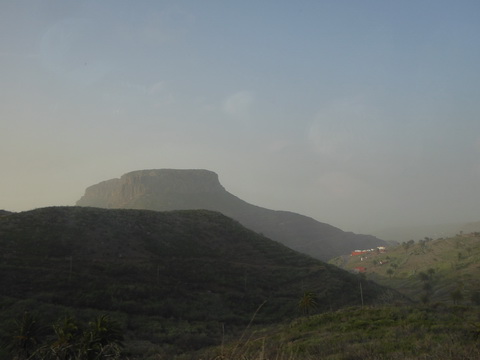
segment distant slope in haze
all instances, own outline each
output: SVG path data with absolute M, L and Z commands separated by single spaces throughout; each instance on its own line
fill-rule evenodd
M 418 240 L 426 238 L 430 238 L 451 237 L 458 233 L 465 227 L 465 224 L 455 223 L 450 223 L 448 224 L 426 225 L 422 226 L 418 225 L 414 226 L 394 227 L 379 230 L 374 232 L 378 236 L 388 241 L 392 241 L 398 243 L 411 240 Z
M 475 222 L 449 223 L 432 225 L 395 227 L 379 230 L 374 232 L 375 234 L 383 239 L 400 243 L 405 241 L 414 240 L 418 240 L 428 238 L 432 238 L 436 239 L 441 238 L 453 237 L 458 234 L 480 232 L 480 221 Z
M 339 255 L 348 253 L 358 248 L 370 248 L 387 244 L 383 241 L 371 235 L 358 235 L 350 232 L 346 232 L 327 224 L 319 222 L 309 217 L 286 211 L 275 211 L 250 204 L 227 192 L 218 179 L 218 175 L 213 172 L 205 170 L 184 170 L 163 169 L 135 171 L 124 175 L 119 179 L 111 179 L 86 188 L 85 195 L 77 202 L 77 206 L 92 206 L 104 208 L 118 208 L 147 209 L 160 211 L 188 209 L 204 209 L 218 211 L 240 222 L 245 226 L 293 249 L 322 260 L 326 260 Z

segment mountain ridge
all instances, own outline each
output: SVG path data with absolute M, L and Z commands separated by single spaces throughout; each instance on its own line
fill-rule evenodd
M 148 170 L 140 170 L 127 173 L 118 178 L 107 180 L 88 187 L 82 197 L 77 201 L 76 206 L 91 206 L 105 208 L 121 208 L 146 209 L 160 211 L 195 209 L 202 209 L 218 211 L 238 221 L 243 225 L 291 248 L 324 261 L 337 256 L 348 253 L 356 248 L 369 248 L 379 246 L 385 246 L 387 242 L 370 235 L 361 235 L 343 231 L 331 225 L 316 220 L 307 216 L 288 211 L 272 210 L 248 203 L 227 191 L 221 184 L 216 173 L 208 170 L 198 169 L 152 169 Z

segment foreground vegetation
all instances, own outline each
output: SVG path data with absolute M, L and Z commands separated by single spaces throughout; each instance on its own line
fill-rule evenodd
M 44 325 L 38 315 L 25 312 L 21 317 L 7 324 L 8 331 L 3 340 L 2 357 L 19 360 L 77 360 L 104 359 L 120 359 L 123 337 L 120 327 L 106 315 L 99 316 L 86 324 L 82 324 L 76 319 L 68 316 L 49 326 Z
M 141 355 L 140 359 L 215 360 L 264 360 L 268 359 L 309 360 L 317 359 L 332 360 L 427 359 L 453 359 L 475 360 L 480 358 L 480 316 L 478 307 L 454 306 L 436 303 L 427 305 L 391 305 L 360 307 L 349 307 L 324 313 L 299 317 L 291 321 L 269 326 L 248 325 L 241 336 L 229 340 L 225 336 L 221 345 L 178 355 L 168 355 L 161 352 Z M 123 349 L 123 334 L 120 325 L 106 315 L 100 316 L 89 322 L 83 322 L 73 317 L 64 317 L 47 326 L 40 314 L 25 313 L 8 324 L 9 333 L 4 339 L 3 358 L 22 360 L 58 359 L 69 360 L 108 359 L 126 360 L 131 358 Z
M 477 307 L 451 306 L 437 303 L 428 305 L 412 306 L 353 307 L 311 316 L 302 317 L 287 324 L 274 327 L 256 329 L 246 332 L 243 338 L 223 346 L 214 348 L 191 356 L 188 358 L 215 359 L 238 359 L 251 360 L 276 359 L 283 360 L 316 359 L 331 360 L 430 359 L 475 360 L 480 358 L 480 319 Z

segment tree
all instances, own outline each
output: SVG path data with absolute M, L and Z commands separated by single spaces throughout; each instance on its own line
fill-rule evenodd
M 421 300 L 423 304 L 427 304 L 430 300 L 430 298 L 429 293 L 424 293 L 426 294 L 421 295 L 420 300 Z
M 299 303 L 300 308 L 303 313 L 304 314 L 308 316 L 309 315 L 311 310 L 312 310 L 318 306 L 316 295 L 316 294 L 310 291 L 305 291 Z
M 387 269 L 386 273 L 388 274 L 390 278 L 393 276 L 394 272 L 395 271 L 391 268 L 390 268 L 388 269 Z
M 458 288 L 449 294 L 455 305 L 456 305 L 463 300 L 463 296 L 462 292 L 460 288 Z
M 83 336 L 81 350 L 85 360 L 96 359 L 101 359 L 105 358 L 112 359 L 117 359 L 120 355 L 120 351 L 123 346 L 123 337 L 121 329 L 118 323 L 114 321 L 107 315 L 98 316 L 94 321 L 89 323 L 89 327 L 84 331 Z
M 474 305 L 480 305 L 480 291 L 477 290 L 477 291 L 472 292 L 471 297 L 470 295 L 470 299 Z
M 53 326 L 54 334 L 55 335 L 51 341 L 42 344 L 40 337 L 44 332 L 44 327 L 40 326 L 38 321 L 29 313 L 25 313 L 22 319 L 17 322 L 17 328 L 13 335 L 9 348 L 13 360 L 86 360 L 119 359 L 123 338 L 122 331 L 118 323 L 112 320 L 106 315 L 98 316 L 94 321 L 90 322 L 86 328 L 81 328 L 75 319 L 70 317 L 66 317 L 61 321 Z
M 428 294 L 432 289 L 433 288 L 431 283 L 427 281 L 428 282 L 424 282 L 423 286 L 423 290 L 425 290 Z
M 56 338 L 46 349 L 46 353 L 53 358 L 64 360 L 75 359 L 79 351 L 79 346 L 82 335 L 82 331 L 76 321 L 76 320 L 71 317 L 65 317 L 62 321 L 54 325 L 53 326 Z
M 423 272 L 418 273 L 418 276 L 421 281 L 426 282 L 430 280 L 430 279 L 429 275 L 422 271 Z
M 13 358 L 19 360 L 24 359 L 28 359 L 40 345 L 41 339 L 45 332 L 45 328 L 41 326 L 36 317 L 27 311 L 26 310 L 20 320 L 15 321 L 15 328 L 7 348 L 13 356 Z
M 423 282 L 423 286 L 422 287 L 425 292 L 420 298 L 423 303 L 427 303 L 429 300 L 433 289 L 432 278 L 435 271 L 433 268 L 429 268 L 426 273 L 421 271 L 418 275 L 419 279 Z
M 425 253 L 425 251 L 427 247 L 427 241 L 425 240 L 419 240 L 418 243 L 423 253 Z

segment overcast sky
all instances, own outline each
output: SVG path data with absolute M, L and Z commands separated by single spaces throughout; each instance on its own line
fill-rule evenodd
M 86 187 L 134 170 L 169 168 L 200 168 L 215 171 L 226 190 L 251 203 L 273 209 L 294 211 L 347 230 L 367 233 L 390 226 L 480 221 L 480 0 L 401 0 L 333 0 L 289 1 L 276 0 L 74 1 L 2 0 L 0 6 L 0 209 L 19 211 L 54 205 L 73 205 L 82 196 Z

